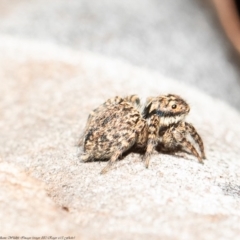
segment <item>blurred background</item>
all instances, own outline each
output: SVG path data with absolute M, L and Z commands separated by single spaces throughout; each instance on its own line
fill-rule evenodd
M 138 66 L 152 69 L 162 74 L 193 86 L 228 103 L 240 111 L 240 70 L 239 56 L 225 35 L 213 6 L 206 0 L 170 0 L 166 1 L 156 0 L 39 0 L 0 0 L 0 34 L 6 34 L 14 36 L 53 42 L 79 50 L 87 50 L 126 61 Z

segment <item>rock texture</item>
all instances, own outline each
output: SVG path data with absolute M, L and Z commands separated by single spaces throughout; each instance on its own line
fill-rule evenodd
M 46 186 L 41 182 L 29 176 L 13 164 L 1 161 L 0 164 L 0 217 L 1 221 L 0 230 L 0 237 L 20 236 L 29 237 L 51 236 L 60 237 L 64 234 L 66 236 L 75 236 L 76 230 L 77 229 L 75 224 L 69 224 L 70 219 L 69 215 L 65 211 L 68 209 L 58 207 L 48 196 L 45 190 Z
M 74 51 L 52 44 L 9 37 L 1 35 L 0 40 L 0 133 L 0 152 L 1 156 L 0 171 L 0 207 L 1 215 L 0 234 L 11 234 L 38 236 L 47 233 L 56 236 L 69 234 L 77 239 L 171 239 L 186 240 L 219 239 L 238 239 L 240 234 L 240 158 L 240 115 L 232 108 L 224 103 L 188 86 L 153 72 L 149 71 L 91 53 Z M 207 159 L 204 165 L 199 164 L 195 158 L 189 155 L 183 157 L 156 153 L 151 159 L 150 168 L 146 170 L 140 156 L 136 153 L 131 153 L 122 160 L 106 175 L 98 175 L 106 162 L 80 163 L 76 144 L 86 121 L 89 112 L 108 98 L 117 95 L 125 95 L 136 93 L 143 98 L 171 92 L 181 95 L 191 104 L 191 110 L 188 119 L 197 129 L 203 138 L 206 148 Z

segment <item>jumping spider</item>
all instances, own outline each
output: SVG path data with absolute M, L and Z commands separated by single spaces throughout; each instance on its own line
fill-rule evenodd
M 162 146 L 163 150 L 174 151 L 179 148 L 191 152 L 202 164 L 205 157 L 203 142 L 201 138 L 195 129 L 192 125 L 184 121 L 185 117 L 190 111 L 189 106 L 181 97 L 171 94 L 161 96 L 148 98 L 141 112 L 140 99 L 135 95 L 128 96 L 125 98 L 117 97 L 109 99 L 97 108 L 90 114 L 82 137 L 79 145 L 83 145 L 83 154 L 80 159 L 85 162 L 97 159 L 109 159 L 107 166 L 101 170 L 101 174 L 106 173 L 114 162 L 125 152 L 134 146 L 135 147 L 142 148 L 146 150 L 144 158 L 146 169 L 149 165 L 150 157 L 159 144 Z M 190 135 L 200 149 L 201 156 L 191 142 L 188 139 Z

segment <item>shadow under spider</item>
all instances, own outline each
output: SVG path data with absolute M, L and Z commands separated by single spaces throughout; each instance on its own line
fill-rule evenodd
M 183 156 L 179 154 L 182 154 L 186 154 L 186 156 L 184 155 L 184 158 L 187 158 L 188 155 L 192 155 L 187 151 L 186 151 L 180 147 L 178 147 L 173 150 L 168 150 L 164 149 L 162 144 L 158 144 L 155 149 L 158 155 L 159 154 L 170 155 L 178 158 L 182 158 Z M 128 150 L 123 153 L 118 159 L 118 161 L 120 161 L 124 159 L 130 154 L 132 153 L 139 154 L 142 160 L 143 160 L 146 150 L 145 148 L 142 148 L 134 146 Z M 109 161 L 108 157 L 107 159 L 95 159 L 91 161 L 85 162 L 88 163 L 95 161 L 100 162 L 105 162 Z M 81 155 L 80 153 L 79 155 Z M 154 153 L 153 155 L 155 155 Z

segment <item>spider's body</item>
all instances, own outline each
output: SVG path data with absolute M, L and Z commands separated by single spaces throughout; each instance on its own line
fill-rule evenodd
M 117 97 L 110 99 L 90 114 L 83 138 L 84 152 L 82 159 L 84 161 L 90 161 L 96 159 L 110 159 L 108 166 L 102 171 L 102 173 L 106 172 L 112 163 L 116 161 L 122 154 L 133 146 L 144 147 L 146 144 L 148 131 L 146 121 L 141 115 L 137 107 L 140 99 L 134 95 L 124 99 Z
M 84 131 L 82 141 L 84 153 L 82 157 L 83 162 L 89 161 L 97 159 L 109 159 L 108 165 L 103 169 L 101 173 L 107 172 L 109 168 L 122 154 L 133 146 L 137 146 L 146 149 L 145 158 L 145 164 L 148 168 L 150 157 L 157 145 L 161 143 L 164 148 L 173 151 L 180 147 L 189 151 L 198 158 L 200 163 L 205 156 L 203 144 L 201 138 L 192 125 L 184 121 L 185 116 L 189 113 L 190 109 L 188 104 L 180 97 L 176 95 L 169 94 L 162 96 L 148 98 L 146 103 L 143 108 L 143 112 L 140 112 L 140 103 L 139 98 L 135 95 L 129 96 L 125 98 L 116 97 L 108 100 L 92 112 L 89 116 L 87 124 Z M 201 157 L 193 145 L 187 139 L 187 135 L 190 135 L 198 145 L 201 152 Z

